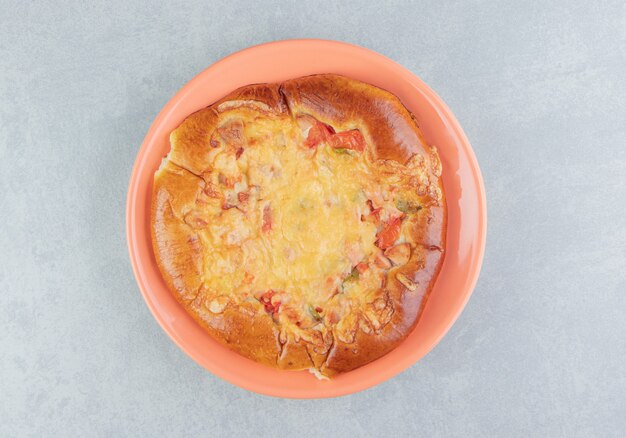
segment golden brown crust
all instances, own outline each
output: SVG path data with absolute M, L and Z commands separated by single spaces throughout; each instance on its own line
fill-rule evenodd
M 202 254 L 197 234 L 181 218 L 187 205 L 195 201 L 197 194 L 200 190 L 197 178 L 187 171 L 169 163 L 159 171 L 158 176 L 155 180 L 151 210 L 152 224 L 151 228 L 153 247 L 157 263 L 169 288 L 174 291 L 176 296 L 184 301 L 193 298 L 202 284 L 201 278 L 203 270 Z
M 411 114 L 393 94 L 376 87 L 338 75 L 323 74 L 304 77 L 287 81 L 280 87 L 293 114 L 308 114 L 323 122 L 339 128 L 340 130 L 359 129 L 375 148 L 376 158 L 393 160 L 403 163 L 417 153 L 426 155 L 426 144 Z
M 168 157 L 169 161 L 175 163 L 193 173 L 199 175 L 210 166 L 209 152 L 211 149 L 210 143 L 211 137 L 218 119 L 217 113 L 211 108 L 207 108 L 191 115 L 183 121 L 179 128 L 172 132 L 170 136 L 171 151 Z
M 356 336 L 353 343 L 342 342 L 337 336 L 335 342 L 321 371 L 326 375 L 331 376 L 335 374 L 352 370 L 368 363 L 384 355 L 399 345 L 411 332 L 418 320 L 426 300 L 432 288 L 433 280 L 438 274 L 443 257 L 443 251 L 421 247 L 417 247 L 409 263 L 400 269 L 393 270 L 390 276 L 392 280 L 387 285 L 386 293 L 393 306 L 393 314 L 390 322 L 378 333 L 374 333 L 371 323 L 364 316 L 360 316 L 363 329 L 356 332 Z M 404 274 L 417 285 L 415 290 L 410 290 L 394 278 L 397 273 Z
M 224 112 L 230 109 L 245 106 L 258 111 L 273 114 L 284 114 L 288 112 L 288 108 L 284 99 L 281 93 L 279 84 L 253 84 L 238 89 L 232 92 L 211 106 L 218 112 Z
M 446 207 L 440 177 L 441 170 L 436 151 L 425 143 L 413 117 L 395 96 L 381 89 L 337 75 L 317 75 L 287 81 L 281 84 L 257 84 L 236 90 L 209 107 L 190 115 L 171 135 L 172 149 L 167 162 L 155 175 L 151 216 L 153 244 L 156 261 L 168 286 L 179 301 L 214 338 L 246 357 L 265 364 L 285 369 L 316 368 L 328 376 L 357 368 L 388 353 L 407 337 L 415 326 L 442 264 L 445 245 Z M 232 110 L 252 117 L 281 118 L 308 115 L 341 131 L 358 129 L 373 148 L 374 159 L 389 160 L 404 164 L 417 155 L 429 175 L 423 186 L 440 193 L 425 193 L 420 198 L 425 206 L 406 220 L 407 238 L 412 248 L 409 263 L 389 269 L 386 284 L 376 295 L 377 299 L 353 315 L 348 322 L 357 328 L 351 340 L 332 327 L 319 333 L 317 339 L 305 339 L 282 333 L 274 319 L 255 302 L 250 304 L 236 304 L 227 296 L 217 296 L 203 286 L 203 255 L 198 230 L 209 226 L 210 218 L 194 214 L 193 206 L 199 203 L 219 207 L 225 201 L 212 190 L 211 181 L 205 177 L 211 165 L 212 152 L 228 133 L 218 138 L 218 122 L 227 120 Z M 381 323 L 371 312 L 386 313 L 391 316 Z M 235 132 L 229 141 L 237 146 L 238 137 Z
M 253 310 L 231 307 L 218 314 L 213 313 L 209 309 L 210 304 L 203 300 L 194 300 L 188 307 L 195 319 L 203 325 L 212 336 L 235 351 L 244 356 L 261 363 L 272 366 L 276 366 L 277 357 L 280 353 L 280 344 L 278 338 L 279 333 L 276 325 L 268 315 Z

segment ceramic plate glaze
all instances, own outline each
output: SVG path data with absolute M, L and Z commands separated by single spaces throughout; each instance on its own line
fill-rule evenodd
M 139 287 L 148 306 L 159 323 L 176 344 L 200 365 L 229 382 L 255 392 L 280 397 L 303 398 L 333 397 L 362 390 L 391 378 L 416 362 L 430 351 L 450 328 L 464 307 L 477 281 L 484 252 L 486 232 L 486 203 L 482 177 L 472 149 L 457 120 L 439 97 L 415 75 L 382 55 L 360 47 L 340 42 L 317 40 L 291 40 L 258 45 L 233 54 L 212 65 L 190 81 L 166 104 L 153 123 L 139 151 L 132 171 L 127 198 L 127 236 L 131 262 Z M 448 210 L 447 242 L 444 263 L 421 318 L 412 334 L 397 348 L 376 361 L 327 381 L 320 381 L 307 371 L 285 371 L 271 368 L 246 359 L 218 343 L 195 322 L 178 303 L 163 281 L 153 255 L 150 232 L 150 206 L 153 177 L 163 158 L 169 151 L 169 134 L 190 114 L 209 105 L 238 87 L 254 83 L 275 82 L 318 73 L 334 73 L 347 76 L 385 89 L 395 94 L 416 117 L 427 142 L 437 147 L 442 163 L 442 175 Z

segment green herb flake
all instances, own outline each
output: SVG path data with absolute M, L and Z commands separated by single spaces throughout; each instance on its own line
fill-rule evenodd
M 353 268 L 351 272 L 344 280 L 344 282 L 351 281 L 357 281 L 359 278 L 359 272 L 356 268 Z
M 351 154 L 349 149 L 345 148 L 334 148 L 333 151 L 338 154 L 346 154 L 350 155 Z
M 318 312 L 316 311 L 315 307 L 310 304 L 308 306 L 308 311 L 312 318 L 317 321 L 321 321 L 322 319 L 322 318 Z
M 412 214 L 416 213 L 422 209 L 422 206 L 415 202 L 400 199 L 396 201 L 396 207 L 401 211 L 406 214 Z

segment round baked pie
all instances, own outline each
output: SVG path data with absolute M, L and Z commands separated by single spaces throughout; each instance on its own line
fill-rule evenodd
M 275 84 L 261 84 L 242 87 L 210 106 L 191 115 L 170 135 L 171 151 L 155 174 L 151 216 L 152 237 L 155 257 L 164 279 L 178 301 L 214 338 L 247 358 L 282 369 L 308 369 L 323 378 L 362 366 L 393 350 L 414 329 L 445 255 L 446 206 L 441 181 L 441 165 L 436 149 L 426 144 L 412 115 L 393 94 L 367 84 L 337 75 L 313 75 Z

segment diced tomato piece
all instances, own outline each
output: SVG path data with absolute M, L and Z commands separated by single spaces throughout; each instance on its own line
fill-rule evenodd
M 237 195 L 239 202 L 246 202 L 249 198 L 249 193 L 247 192 L 239 192 Z
M 369 269 L 369 267 L 367 263 L 362 262 L 360 263 L 359 263 L 355 266 L 359 273 L 361 274 L 365 272 Z
M 354 150 L 360 152 L 365 151 L 365 140 L 363 136 L 359 130 L 354 129 L 354 130 L 345 131 L 334 134 L 329 140 L 330 146 L 337 149 L 345 149 Z
M 271 314 L 277 313 L 279 310 L 281 303 L 279 302 L 273 304 L 270 302 L 263 302 L 264 307 L 265 311 Z
M 268 204 L 264 207 L 263 212 L 263 216 L 262 231 L 265 232 L 269 232 L 272 228 L 272 215 L 271 211 L 270 204 Z
M 308 148 L 313 148 L 317 147 L 320 143 L 326 141 L 335 133 L 334 129 L 330 126 L 320 122 L 316 122 L 310 129 L 306 140 L 304 144 Z
M 272 298 L 275 294 L 275 291 L 269 290 L 261 295 L 259 299 L 264 306 L 265 311 L 272 314 L 276 313 L 279 311 L 281 303 L 280 301 L 272 302 Z
M 264 303 L 270 303 L 272 296 L 276 293 L 272 290 L 268 290 L 260 296 L 259 300 Z
M 386 223 L 384 227 L 377 235 L 376 245 L 383 250 L 393 245 L 398 238 L 400 231 L 400 227 L 402 220 L 399 216 Z

